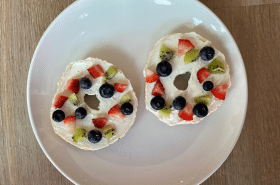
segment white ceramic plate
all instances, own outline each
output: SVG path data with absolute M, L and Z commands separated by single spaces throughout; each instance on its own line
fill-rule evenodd
M 112 0 L 108 1 L 96 0 L 81 0 L 75 2 L 59 15 L 48 28 L 41 39 L 34 54 L 30 68 L 27 87 L 27 102 L 32 127 L 39 143 L 48 158 L 60 172 L 73 182 L 79 184 L 181 184 L 196 184 L 200 183 L 210 176 L 225 160 L 233 148 L 240 134 L 246 113 L 247 103 L 247 82 L 245 68 L 238 48 L 230 33 L 221 21 L 207 8 L 198 1 L 190 0 L 183 1 L 151 0 L 134 1 L 126 0 Z M 207 117 L 197 125 L 179 125 L 172 128 L 161 122 L 151 113 L 145 110 L 144 99 L 144 79 L 142 73 L 149 51 L 160 38 L 170 33 L 194 31 L 208 39 L 220 50 L 224 53 L 231 70 L 230 72 L 232 85 L 229 90 L 227 98 L 217 111 Z M 98 151 L 83 151 L 67 143 L 55 134 L 51 125 L 49 115 L 52 99 L 57 87 L 57 83 L 68 64 L 73 61 L 83 59 L 89 56 L 104 59 L 120 68 L 131 81 L 139 100 L 139 106 L 135 123 L 125 136 L 116 143 Z

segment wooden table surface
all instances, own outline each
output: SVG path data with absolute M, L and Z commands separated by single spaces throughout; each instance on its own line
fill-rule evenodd
M 234 149 L 222 166 L 207 180 L 202 184 L 228 185 L 280 185 L 280 179 L 280 50 L 280 0 L 202 0 L 224 23 L 231 32 L 239 47 L 243 57 L 247 73 L 249 90 L 249 99 L 246 120 L 240 137 Z M 30 62 L 37 44 L 45 30 L 58 14 L 75 0 L 0 0 L 0 58 L 1 62 L 0 71 L 0 177 L 0 185 L 13 184 L 72 184 L 50 162 L 46 157 L 37 142 L 32 130 L 29 119 L 26 102 L 26 90 L 27 78 Z

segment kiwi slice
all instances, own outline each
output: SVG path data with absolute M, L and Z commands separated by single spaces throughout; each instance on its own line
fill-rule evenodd
M 105 84 L 106 80 L 110 80 L 118 73 L 118 69 L 114 66 L 110 66 L 106 72 L 105 73 L 103 77 L 103 81 Z
M 108 140 L 114 136 L 115 134 L 116 136 L 116 131 L 114 127 L 111 125 L 106 125 L 103 129 L 103 131 L 105 135 L 105 136 L 107 139 Z
M 170 117 L 171 110 L 171 106 L 168 102 L 163 109 L 162 107 L 161 111 L 160 109 L 159 112 L 160 114 L 166 117 Z
M 122 98 L 120 102 L 122 104 L 126 103 L 130 101 L 131 101 L 131 99 L 130 95 L 126 94 L 122 97 Z
M 225 68 L 224 63 L 220 60 L 216 58 L 214 58 L 210 64 L 208 66 L 208 68 L 207 68 L 210 73 L 215 74 L 224 74 L 225 72 Z
M 86 139 L 88 134 L 87 133 L 85 129 L 81 128 L 75 128 L 74 133 L 72 138 L 75 143 L 80 142 L 78 141 L 82 141 Z
M 205 96 L 199 96 L 194 98 L 195 101 L 198 105 L 198 103 L 202 103 L 206 105 L 207 106 L 209 106 L 211 103 L 212 98 L 208 95 L 203 95 Z
M 195 61 L 199 58 L 199 55 L 200 51 L 196 49 L 193 49 L 189 51 L 185 54 L 184 59 L 185 64 L 188 64 Z
M 170 61 L 172 58 L 175 52 L 175 51 L 169 48 L 163 44 L 162 44 L 160 48 L 159 56 L 161 60 Z
M 68 98 L 71 103 L 76 106 L 78 106 L 80 103 L 78 97 L 75 93 L 72 93 Z

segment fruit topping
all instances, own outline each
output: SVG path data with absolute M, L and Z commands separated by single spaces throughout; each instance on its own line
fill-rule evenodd
M 170 117 L 171 110 L 171 106 L 168 102 L 163 109 L 162 107 L 161 111 L 160 109 L 159 111 L 159 115 L 160 114 L 166 117 Z
M 75 116 L 79 119 L 84 119 L 86 117 L 87 113 L 86 109 L 82 107 L 80 107 L 76 109 L 75 112 Z
M 211 90 L 212 94 L 217 98 L 221 100 L 225 100 L 226 94 L 227 94 L 228 86 L 227 84 L 221 84 L 223 85 L 218 85 L 218 86 Z
M 193 113 L 192 106 L 189 104 L 187 104 L 184 109 L 183 108 L 180 112 L 179 110 L 178 116 L 182 119 L 188 121 L 194 120 L 193 119 Z
M 212 61 L 208 66 L 208 68 L 207 68 L 210 73 L 215 74 L 221 74 L 225 73 L 225 67 L 223 62 L 216 58 L 212 60 Z
M 76 94 L 79 92 L 79 79 L 69 79 L 67 82 L 66 87 L 65 85 L 65 89 L 70 91 Z
M 125 116 L 121 111 L 120 107 L 117 105 L 116 105 L 112 107 L 108 112 L 109 115 L 118 119 L 124 119 L 125 117 Z
M 71 103 L 76 106 L 78 106 L 80 103 L 78 97 L 75 93 L 72 93 L 68 98 Z
M 115 83 L 114 85 L 114 89 L 118 92 L 122 92 L 129 86 L 126 84 Z
M 193 113 L 198 117 L 204 117 L 208 114 L 208 110 L 207 106 L 203 103 L 199 103 L 195 105 L 193 109 Z
M 92 84 L 92 83 L 89 78 L 83 77 L 85 78 L 81 78 L 79 81 L 79 85 L 81 89 L 87 89 L 91 88 Z
M 179 39 L 178 46 L 178 55 L 179 57 L 186 53 L 187 52 L 195 47 L 189 40 L 185 39 Z
M 156 68 L 156 70 L 159 75 L 163 77 L 166 77 L 170 75 L 172 71 L 172 67 L 170 63 L 166 61 L 163 60 L 162 62 L 161 60 L 160 64 L 159 62 Z
M 97 78 L 104 75 L 104 71 L 101 65 L 97 64 L 95 65 L 94 65 L 86 70 L 88 70 L 88 71 L 95 80 Z
M 111 98 L 114 94 L 114 86 L 110 84 L 106 83 L 104 84 L 99 88 L 99 92 L 101 96 L 101 97 L 106 98 Z
M 205 61 L 209 61 L 213 59 L 215 54 L 215 50 L 211 47 L 209 46 L 205 46 L 207 47 L 203 47 L 200 51 L 200 55 L 201 59 Z
M 74 130 L 76 126 L 76 117 L 74 116 L 67 116 L 67 117 L 63 119 L 63 120 L 65 127 L 68 131 L 68 132 L 73 134 Z
M 115 134 L 116 136 L 116 131 L 114 127 L 111 125 L 106 125 L 103 129 L 103 131 L 107 140 L 108 140 L 114 136 Z
M 85 140 L 88 136 L 86 130 L 82 128 L 75 128 L 74 133 L 72 138 L 75 143 L 77 143 L 77 142 Z
M 165 90 L 160 80 L 158 79 L 153 89 L 151 94 L 154 96 L 162 96 L 164 94 Z
M 148 69 L 145 70 L 146 78 L 146 82 L 148 83 L 152 83 L 159 79 L 160 75 L 157 74 Z
M 57 110 L 55 111 L 54 111 L 52 115 L 52 119 L 57 122 L 61 122 L 65 117 L 65 113 L 61 110 Z
M 160 50 L 159 55 L 160 59 L 167 61 L 171 60 L 175 52 L 175 51 L 162 44 L 160 48 Z
M 150 103 L 153 109 L 158 110 L 162 109 L 165 105 L 165 101 L 163 97 L 159 96 L 155 96 L 154 99 L 153 97 Z
M 197 75 L 197 79 L 198 79 L 200 83 L 202 83 L 211 75 L 209 71 L 205 68 L 200 68 L 202 69 L 198 70 Z
M 55 108 L 61 108 L 64 104 L 67 99 L 68 99 L 68 97 L 61 95 L 56 95 L 53 105 Z
M 91 130 L 88 134 L 88 139 L 91 143 L 95 143 L 94 144 L 99 142 L 102 138 L 102 133 L 98 130 Z
M 105 73 L 104 77 L 102 77 L 106 80 L 110 80 L 118 73 L 118 69 L 114 66 L 110 66 Z
M 92 119 L 92 121 L 95 127 L 100 129 L 103 128 L 106 124 L 108 120 L 109 119 L 105 117 L 102 117 L 98 118 Z
M 202 103 L 206 105 L 207 106 L 209 106 L 211 103 L 212 98 L 208 95 L 203 95 L 205 96 L 199 96 L 194 98 L 195 101 L 198 105 L 198 103 Z
M 184 60 L 185 64 L 188 64 L 195 61 L 199 58 L 199 50 L 195 49 L 193 49 L 189 51 L 185 54 Z
M 180 96 L 179 96 L 175 98 L 172 104 L 172 105 L 176 110 L 180 110 L 184 109 L 184 108 L 186 105 L 186 101 L 184 97 Z
M 126 94 L 122 97 L 122 98 L 120 102 L 122 104 L 126 103 L 131 101 L 131 99 L 130 95 Z
M 132 114 L 133 110 L 133 108 L 132 104 L 128 103 L 124 103 L 121 107 L 121 112 L 126 115 L 128 115 Z
M 209 91 L 213 89 L 214 86 L 212 82 L 211 81 L 207 81 L 203 83 L 203 88 L 205 91 Z

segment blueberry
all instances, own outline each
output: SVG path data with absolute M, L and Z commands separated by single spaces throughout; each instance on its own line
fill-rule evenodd
M 82 107 L 80 107 L 76 109 L 75 112 L 75 116 L 79 119 L 84 119 L 86 117 L 87 113 L 86 109 Z
M 91 88 L 92 84 L 92 83 L 89 78 L 83 77 L 85 78 L 81 78 L 79 81 L 79 87 L 82 89 L 87 89 Z
M 159 75 L 163 77 L 169 76 L 170 75 L 172 71 L 172 67 L 170 63 L 166 61 L 160 61 L 162 62 L 158 63 L 156 70 Z
M 208 61 L 214 58 L 215 52 L 215 51 L 212 47 L 208 46 L 205 47 L 200 50 L 200 56 L 202 60 L 207 61 Z
M 104 84 L 99 88 L 99 92 L 102 97 L 105 98 L 111 98 L 114 94 L 114 86 L 110 84 L 106 83 Z
M 212 82 L 211 81 L 207 81 L 203 83 L 203 89 L 206 91 L 211 91 L 212 90 L 214 86 Z
M 186 105 L 186 101 L 184 97 L 180 96 L 179 96 L 175 98 L 172 104 L 172 105 L 176 110 L 180 110 L 184 109 L 184 108 Z
M 88 134 L 88 140 L 92 143 L 98 143 L 102 138 L 102 133 L 98 130 L 91 130 Z
M 132 114 L 133 110 L 133 106 L 129 103 L 124 103 L 121 107 L 121 112 L 126 115 L 128 115 Z
M 153 109 L 157 110 L 161 110 L 165 105 L 165 102 L 164 98 L 163 98 L 160 96 L 155 96 L 151 101 L 150 103 Z
M 193 112 L 196 116 L 201 117 L 205 117 L 208 113 L 208 109 L 206 105 L 202 103 L 199 103 L 195 105 L 193 109 Z
M 57 110 L 55 111 L 54 111 L 52 115 L 52 119 L 57 122 L 61 122 L 65 117 L 65 113 L 61 110 Z

